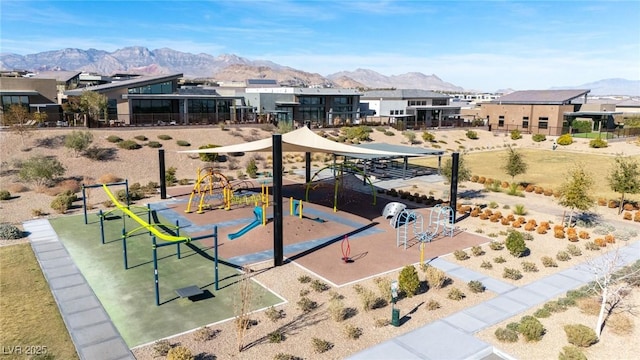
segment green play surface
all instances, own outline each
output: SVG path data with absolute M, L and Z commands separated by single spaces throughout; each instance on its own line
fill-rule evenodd
M 237 298 L 237 283 L 241 278 L 239 271 L 219 262 L 219 290 L 215 291 L 214 276 L 213 249 L 207 248 L 199 241 L 191 242 L 201 250 L 197 252 L 181 244 L 181 260 L 176 257 L 176 246 L 158 247 L 158 267 L 161 306 L 155 304 L 152 240 L 148 232 L 140 231 L 127 239 L 128 270 L 124 269 L 124 252 L 121 238 L 123 223 L 129 232 L 140 226 L 125 216 L 125 220 L 119 215 L 105 222 L 105 245 L 101 243 L 99 218 L 94 214 L 89 214 L 89 224 L 85 225 L 83 215 L 56 218 L 50 221 L 57 234 L 97 296 L 128 345 L 133 347 L 229 318 L 234 316 L 234 302 Z M 281 303 L 282 299 L 253 281 L 254 308 L 258 309 Z M 177 297 L 175 290 L 195 284 L 206 292 L 198 301 Z

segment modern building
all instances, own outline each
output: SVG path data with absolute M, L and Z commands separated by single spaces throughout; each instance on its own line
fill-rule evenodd
M 209 125 L 224 122 L 234 122 L 252 120 L 251 108 L 245 105 L 243 96 L 221 96 L 214 88 L 200 87 L 189 87 L 179 88 L 178 83 L 184 74 L 171 74 L 145 77 L 137 77 L 105 84 L 67 91 L 68 97 L 81 96 L 83 91 L 94 91 L 104 95 L 108 98 L 107 119 L 91 119 L 88 125 L 92 127 L 109 125 L 146 126 L 171 124 L 178 125 Z
M 81 72 L 75 71 L 43 71 L 31 75 L 31 78 L 36 79 L 55 79 L 57 86 L 57 103 L 62 104 L 66 100 L 65 91 L 73 89 L 79 87 L 80 82 L 80 78 Z
M 28 109 L 30 113 L 41 112 L 47 113 L 47 122 L 44 124 L 50 124 L 54 125 L 61 120 L 61 108 L 57 101 L 57 81 L 53 78 L 40 78 L 18 77 L 9 76 L 0 78 L 0 116 L 12 105 L 21 105 Z
M 425 128 L 446 127 L 459 125 L 463 120 L 460 116 L 460 111 L 461 107 L 450 103 L 451 97 L 447 95 L 431 91 L 415 89 L 399 89 L 395 90 L 375 90 L 365 92 L 360 99 L 361 103 L 367 103 L 369 109 L 375 111 L 376 115 L 375 119 L 382 123 L 398 124 L 399 120 L 403 122 L 403 127 L 417 129 Z
M 486 119 L 490 130 L 505 131 L 519 130 L 528 133 L 540 133 L 548 135 L 560 135 L 569 131 L 570 122 L 573 116 L 588 115 L 579 113 L 582 106 L 587 103 L 587 95 L 591 90 L 536 90 L 518 91 L 502 96 L 495 100 L 481 104 L 481 116 Z M 600 113 L 606 114 L 606 110 Z
M 275 122 L 282 121 L 302 125 L 309 120 L 314 127 L 337 126 L 349 124 L 356 124 L 360 122 L 360 116 L 359 105 L 361 93 L 353 89 L 312 88 L 279 87 L 248 87 L 243 90 L 247 105 L 255 107 L 260 115 L 260 121 Z

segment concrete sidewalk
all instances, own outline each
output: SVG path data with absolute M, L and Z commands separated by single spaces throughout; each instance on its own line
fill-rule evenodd
M 133 355 L 84 277 L 75 265 L 68 252 L 47 220 L 41 219 L 23 223 L 24 230 L 29 233 L 29 240 L 44 275 L 49 285 L 60 312 L 80 359 L 92 360 L 96 359 L 107 360 L 136 360 Z
M 521 287 L 517 287 L 464 268 L 456 264 L 440 259 L 436 259 L 430 264 L 465 282 L 478 279 L 490 290 L 498 293 L 497 297 L 461 311 L 353 355 L 348 359 L 431 359 L 435 360 L 490 359 L 499 359 L 507 355 L 499 356 L 492 345 L 479 340 L 473 335 L 477 332 L 542 304 L 594 280 L 594 275 L 584 263 L 562 271 Z M 640 259 L 640 241 L 620 248 L 622 257 L 627 265 Z M 596 262 L 604 260 L 606 254 L 592 261 Z

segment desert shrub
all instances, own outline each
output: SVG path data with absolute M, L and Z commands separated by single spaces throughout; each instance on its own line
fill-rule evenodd
M 166 359 L 169 360 L 193 360 L 194 358 L 191 351 L 187 348 L 183 346 L 177 346 L 168 350 Z
M 154 343 L 154 350 L 157 356 L 166 356 L 170 349 L 171 349 L 171 345 L 168 340 L 159 340 Z
M 395 136 L 395 133 L 392 131 L 388 131 L 388 130 L 384 132 L 384 135 L 389 136 Z
M 7 200 L 11 198 L 11 193 L 9 191 L 5 190 L 0 190 L 0 200 Z
M 341 299 L 334 298 L 334 299 L 329 300 L 328 312 L 330 316 L 334 321 L 339 322 L 343 321 L 347 318 L 348 310 Z
M 422 137 L 423 141 L 428 142 L 434 142 L 435 140 L 435 135 L 429 132 L 425 131 L 422 133 Z
M 568 252 L 564 251 L 559 251 L 556 255 L 556 259 L 560 261 L 568 261 L 572 258 L 571 257 Z
M 584 325 L 580 324 L 572 324 L 564 326 L 564 330 L 567 336 L 567 339 L 570 344 L 581 347 L 588 347 L 596 343 L 598 339 L 594 330 Z
M 150 141 L 145 145 L 151 148 L 161 148 L 162 146 L 163 145 L 159 142 L 155 141 Z
M 314 352 L 317 353 L 323 353 L 329 350 L 333 347 L 333 344 L 329 341 L 314 337 L 311 340 L 312 347 Z
M 566 311 L 568 308 L 565 303 L 557 300 L 555 301 L 548 301 L 544 306 L 545 309 L 552 313 L 558 313 Z
M 532 241 L 534 240 L 534 236 L 532 234 L 528 233 L 522 233 L 523 239 L 526 241 Z
M 69 134 L 65 136 L 64 147 L 74 150 L 74 155 L 77 156 L 89 147 L 93 140 L 93 134 L 88 131 L 74 131 Z
M 485 254 L 485 253 L 481 246 L 473 246 L 471 249 L 472 254 L 477 257 L 477 256 L 481 256 Z
M 443 287 L 447 282 L 448 278 L 445 272 L 437 268 L 428 265 L 424 270 L 427 282 L 429 286 L 434 289 L 438 289 Z
M 503 271 L 503 278 L 506 278 L 514 280 L 518 280 L 522 278 L 523 277 L 520 271 L 516 269 L 510 268 L 505 268 Z
M 273 322 L 275 322 L 285 317 L 285 315 L 284 310 L 280 309 L 275 309 L 275 307 L 271 305 L 265 312 L 266 317 Z
M 300 298 L 301 297 L 304 297 L 308 295 L 309 295 L 310 291 L 309 289 L 301 289 L 299 293 Z
M 268 338 L 270 343 L 279 343 L 283 341 L 284 341 L 284 333 L 281 331 L 278 330 L 271 332 L 268 334 Z
M 545 141 L 546 139 L 546 135 L 544 134 L 534 134 L 533 136 L 532 134 L 532 139 L 534 142 L 538 142 Z
M 300 310 L 306 313 L 308 313 L 312 311 L 317 308 L 318 303 L 308 298 L 303 296 L 298 300 L 297 305 Z
M 317 292 L 323 292 L 329 289 L 329 286 L 325 283 L 321 281 L 316 279 L 311 282 L 310 285 L 313 290 Z
M 591 242 L 589 242 L 585 243 L 585 249 L 591 251 L 595 251 L 600 250 L 600 246 L 596 243 L 593 241 Z
M 614 334 L 621 335 L 627 335 L 632 333 L 634 329 L 634 325 L 633 321 L 629 317 L 629 316 L 624 313 L 615 313 L 608 317 L 606 323 L 606 327 L 611 330 Z
M 21 180 L 27 182 L 33 182 L 37 185 L 46 185 L 52 182 L 56 178 L 63 175 L 66 170 L 63 164 L 56 158 L 38 155 L 30 158 L 22 163 L 18 175 Z
M 459 301 L 466 297 L 464 293 L 459 289 L 454 287 L 450 289 L 447 295 L 448 298 L 452 300 Z
M 163 140 L 170 140 L 173 138 L 169 135 L 163 134 L 157 135 L 158 139 Z
M 582 313 L 589 315 L 598 315 L 600 310 L 601 306 L 599 299 L 592 297 L 587 297 L 578 299 L 577 304 Z
M 522 138 L 522 136 L 521 131 L 516 129 L 511 131 L 510 136 L 512 140 L 517 140 Z
M 571 134 L 566 133 L 568 134 L 561 135 L 557 140 L 557 144 L 560 145 L 566 146 L 571 144 L 573 143 L 573 139 L 571 135 Z
M 218 153 L 199 153 L 198 155 L 200 160 L 204 162 L 213 162 L 217 161 Z M 205 145 L 199 146 L 198 149 L 210 149 L 220 147 L 219 145 L 211 144 L 207 144 Z
M 476 131 L 470 130 L 468 130 L 465 135 L 466 135 L 466 137 L 473 140 L 478 139 L 478 135 Z
M 116 154 L 117 149 L 111 148 L 100 148 L 93 146 L 84 151 L 83 156 L 89 159 L 96 161 L 105 161 L 114 159 Z
M 489 243 L 489 247 L 493 250 L 497 250 L 495 251 L 501 250 L 505 247 L 504 246 L 502 242 L 496 241 L 492 241 Z
M 494 262 L 499 264 L 501 263 L 505 263 L 506 261 L 507 260 L 503 258 L 505 257 L 500 256 L 499 257 L 495 257 L 493 260 Z
M 537 318 L 547 318 L 551 316 L 551 312 L 547 309 L 543 307 L 539 309 L 534 312 L 533 316 Z
M 188 141 L 182 140 L 177 140 L 176 143 L 178 146 L 185 147 L 191 146 L 191 145 Z
M 196 340 L 202 342 L 210 340 L 216 337 L 220 330 L 214 330 L 207 326 L 202 326 L 204 327 L 199 328 L 194 334 Z
M 391 299 L 392 295 L 391 288 L 391 283 L 392 283 L 391 279 L 384 277 L 379 277 L 374 279 L 374 283 L 378 286 L 379 292 L 382 298 L 385 299 Z
M 349 339 L 357 339 L 361 336 L 362 336 L 363 332 L 362 328 L 360 328 L 351 324 L 346 324 L 343 329 L 345 336 Z
M 558 356 L 558 360 L 587 360 L 587 358 L 582 352 L 580 349 L 574 346 L 568 345 L 570 346 L 564 346 Z
M 600 138 L 598 138 L 590 140 L 589 145 L 589 147 L 594 148 L 604 148 L 608 147 L 608 143 L 607 141 Z
M 467 284 L 469 289 L 474 293 L 480 293 L 484 292 L 486 288 L 482 283 L 482 282 L 476 280 L 472 280 Z
M 254 158 L 250 158 L 246 166 L 246 169 L 245 169 L 248 176 L 253 179 L 257 178 L 257 174 L 258 168 L 256 164 L 256 162 Z
M 467 253 L 463 250 L 455 250 L 454 253 L 454 257 L 458 260 L 465 260 L 469 259 L 469 257 Z
M 404 267 L 401 271 L 399 275 L 398 285 L 400 290 L 406 294 L 406 296 L 411 297 L 416 294 L 420 286 L 420 282 L 418 274 L 414 266 L 409 265 Z
M 307 283 L 311 282 L 312 278 L 307 275 L 301 275 L 298 279 L 299 282 L 305 284 L 303 283 Z
M 576 300 L 584 298 L 590 296 L 589 291 L 583 288 L 579 288 L 581 289 L 567 291 L 566 296 L 568 298 Z
M 541 259 L 541 261 L 544 267 L 556 267 L 558 266 L 555 260 L 552 258 L 548 256 L 543 256 Z
M 573 244 L 569 244 L 566 249 L 567 252 L 572 256 L 580 256 L 582 255 L 582 251 L 575 245 Z
M 523 316 L 519 324 L 518 332 L 523 335 L 526 341 L 539 341 L 545 333 L 545 328 L 539 320 L 533 316 Z
M 52 209 L 57 211 L 59 213 L 63 214 L 72 206 L 73 202 L 77 200 L 77 196 L 73 193 L 69 191 L 60 194 L 56 196 L 50 205 Z
M 111 143 L 118 143 L 123 141 L 123 139 L 119 137 L 114 135 L 111 135 L 107 137 L 106 140 Z
M 0 239 L 12 240 L 19 239 L 23 237 L 24 237 L 23 232 L 15 226 L 10 224 L 2 223 L 4 224 L 0 224 Z
M 386 306 L 387 304 L 387 300 L 377 296 L 372 290 L 363 287 L 359 285 L 355 285 L 354 289 L 358 295 L 363 309 L 365 312 Z
M 538 269 L 535 263 L 526 261 L 521 263 L 524 272 L 538 272 Z
M 515 231 L 511 231 L 507 237 L 506 242 L 506 246 L 509 251 L 513 256 L 518 257 L 522 256 L 527 250 L 524 239 L 522 233 Z
M 487 261 L 483 261 L 481 265 L 480 266 L 481 268 L 486 269 L 492 269 L 492 265 L 491 262 Z
M 426 308 L 428 309 L 426 310 L 433 311 L 439 309 L 441 306 L 439 302 L 433 299 L 430 299 L 427 303 Z
M 494 333 L 497 339 L 502 342 L 514 342 L 518 341 L 518 333 L 515 331 L 510 329 L 504 328 L 498 328 Z
M 135 141 L 133 140 L 126 140 L 119 142 L 118 145 L 121 149 L 129 150 L 133 150 L 140 149 L 142 146 Z

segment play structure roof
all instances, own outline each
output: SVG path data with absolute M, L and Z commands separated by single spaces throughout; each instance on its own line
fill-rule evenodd
M 427 149 L 419 147 L 414 147 L 382 143 L 368 143 L 364 144 L 354 145 L 355 147 L 389 152 L 396 154 L 394 157 L 401 156 L 412 156 L 416 157 L 432 155 L 443 155 L 445 151 L 439 150 Z M 352 158 L 365 159 L 369 160 L 371 159 L 384 157 L 378 154 L 374 155 L 366 154 L 356 154 L 336 153 L 336 155 L 352 157 Z M 396 155 L 401 153 L 402 155 Z M 410 154 L 412 155 L 405 155 Z
M 318 135 L 305 126 L 282 135 L 282 152 L 319 152 L 346 155 L 360 154 L 363 155 L 372 155 L 376 157 L 419 156 L 415 153 L 393 151 L 392 147 L 387 150 L 362 147 L 334 142 Z M 180 151 L 182 153 L 222 153 L 245 152 L 270 152 L 272 149 L 272 137 L 251 142 L 221 147 L 204 149 Z

